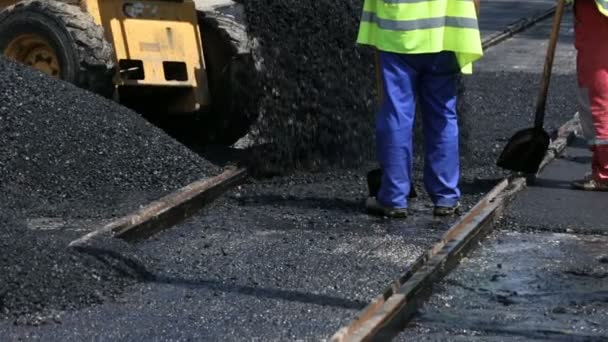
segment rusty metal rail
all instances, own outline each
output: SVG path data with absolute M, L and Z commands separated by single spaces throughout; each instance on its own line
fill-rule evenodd
M 96 237 L 106 234 L 116 237 L 133 239 L 146 237 L 176 224 L 195 214 L 204 206 L 227 190 L 244 180 L 247 176 L 247 170 L 243 168 L 229 168 L 217 176 L 196 181 L 128 215 L 113 221 L 71 242 L 69 246 L 74 247 L 82 246 Z
M 491 230 L 495 221 L 499 218 L 515 195 L 525 187 L 528 181 L 535 177 L 525 177 L 521 175 L 514 175 L 505 179 L 496 186 L 465 215 L 444 234 L 440 241 L 417 259 L 397 280 L 393 281 L 383 293 L 372 300 L 370 304 L 348 325 L 342 328 L 331 337 L 332 342 L 370 341 L 388 341 L 403 330 L 411 318 L 431 292 L 431 285 L 439 280 L 453 269 L 464 256 Z M 540 168 L 539 172 L 564 150 L 579 127 L 578 114 L 559 129 Z

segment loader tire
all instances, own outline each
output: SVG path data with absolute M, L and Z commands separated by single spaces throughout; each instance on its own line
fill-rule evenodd
M 244 12 L 238 3 L 233 5 L 210 8 L 198 12 L 201 34 L 212 104 L 210 112 L 205 114 L 205 129 L 208 142 L 229 145 L 246 135 L 257 118 L 257 81 L 261 68 L 261 63 L 256 60 L 256 43 L 250 40 L 247 30 Z
M 48 0 L 24 0 L 6 8 L 0 12 L 0 51 L 4 56 L 32 66 L 53 76 L 104 96 L 111 97 L 114 89 L 113 82 L 114 71 L 113 52 L 111 47 L 105 39 L 103 28 L 95 23 L 92 17 L 77 6 L 58 1 Z

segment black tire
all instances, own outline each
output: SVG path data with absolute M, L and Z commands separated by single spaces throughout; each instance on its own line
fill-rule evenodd
M 258 96 L 256 87 L 262 64 L 256 61 L 256 45 L 248 36 L 244 12 L 238 4 L 198 11 L 203 47 L 211 97 L 211 110 L 204 113 L 205 130 L 208 142 L 226 145 L 231 145 L 249 132 L 251 126 L 258 117 L 257 108 L 257 102 Z
M 44 38 L 55 51 L 61 70 L 59 78 L 83 88 L 107 97 L 112 96 L 114 88 L 113 84 L 114 68 L 112 48 L 105 39 L 103 28 L 95 23 L 92 17 L 77 6 L 58 1 L 48 0 L 25 0 L 6 8 L 0 13 L 0 53 L 4 53 L 10 42 L 20 35 L 25 34 L 35 34 Z

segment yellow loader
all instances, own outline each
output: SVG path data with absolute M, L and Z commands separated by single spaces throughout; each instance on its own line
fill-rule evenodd
M 201 134 L 213 141 L 230 145 L 246 133 L 255 116 L 246 112 L 256 75 L 262 65 L 254 60 L 255 44 L 247 35 L 243 8 L 231 0 L 153 0 L 147 1 L 117 0 L 0 0 L 0 53 L 6 57 L 30 66 L 50 75 L 110 98 L 142 112 L 164 113 L 164 121 L 180 116 L 192 114 L 202 117 Z

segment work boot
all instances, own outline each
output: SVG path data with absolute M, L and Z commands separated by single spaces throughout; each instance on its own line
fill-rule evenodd
M 408 214 L 407 208 L 396 208 L 386 207 L 379 203 L 375 197 L 368 197 L 365 205 L 368 213 L 370 214 L 389 217 L 390 218 L 407 218 Z
M 460 204 L 458 201 L 455 205 L 451 206 L 435 206 L 433 213 L 434 216 L 451 216 L 459 213 L 460 208 Z
M 608 183 L 600 182 L 597 181 L 591 177 L 589 177 L 582 180 L 572 182 L 571 185 L 574 189 L 588 191 L 608 191 Z

